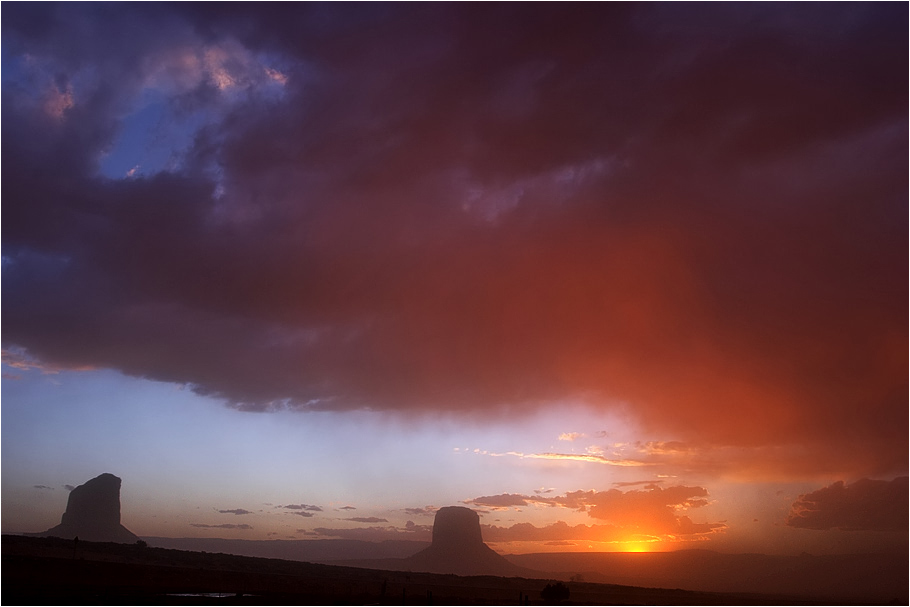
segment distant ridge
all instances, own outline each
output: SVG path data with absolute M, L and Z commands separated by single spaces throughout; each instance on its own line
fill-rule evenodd
M 123 526 L 120 521 L 120 498 L 121 478 L 109 473 L 104 473 L 71 490 L 66 507 L 60 524 L 44 532 L 35 535 L 46 537 L 58 537 L 68 539 L 78 538 L 90 541 L 126 543 L 135 543 L 139 538 Z
M 359 559 L 402 559 L 428 546 L 428 542 L 405 540 L 387 540 L 379 542 L 343 539 L 321 539 L 301 540 L 289 539 L 255 540 L 215 538 L 187 538 L 143 537 L 149 546 L 163 548 L 201 552 L 216 552 L 253 557 L 274 558 L 310 562 L 330 562 Z

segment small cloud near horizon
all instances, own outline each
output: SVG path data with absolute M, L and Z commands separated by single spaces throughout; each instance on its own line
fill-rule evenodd
M 351 517 L 351 518 L 342 519 L 345 520 L 362 523 L 381 523 L 388 522 L 388 520 L 384 518 L 374 517 Z
M 225 510 L 218 510 L 216 511 L 222 514 L 226 514 L 243 515 L 252 514 L 252 512 L 244 509 L 227 509 Z
M 569 433 L 562 433 L 558 436 L 558 440 L 563 441 L 573 442 L 578 439 L 586 437 L 587 435 L 583 433 L 575 432 Z
M 465 504 L 469 504 L 487 507 L 495 510 L 516 507 L 526 506 L 530 503 L 549 503 L 549 501 L 518 494 L 501 494 L 493 496 L 484 496 L 464 501 Z
M 408 514 L 415 516 L 434 516 L 438 508 L 432 505 L 428 505 L 421 508 L 414 507 L 408 508 L 404 508 L 403 511 Z
M 215 525 L 196 523 L 190 523 L 190 526 L 198 528 L 226 529 L 245 530 L 252 530 L 253 527 L 247 524 L 221 524 Z
M 627 487 L 643 485 L 647 488 L 652 488 L 650 487 L 664 482 L 666 482 L 662 480 L 644 480 L 640 481 L 618 481 L 611 483 L 615 487 Z

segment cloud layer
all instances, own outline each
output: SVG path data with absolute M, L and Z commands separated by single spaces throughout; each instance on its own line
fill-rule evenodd
M 491 529 L 492 536 L 515 539 L 501 539 L 495 541 L 514 541 L 520 538 L 538 540 L 596 539 L 600 541 L 612 541 L 629 538 L 630 534 L 677 537 L 713 533 L 727 527 L 724 523 L 694 523 L 685 512 L 709 504 L 707 490 L 701 487 L 676 486 L 663 488 L 656 484 L 650 484 L 641 490 L 573 491 L 560 496 L 546 497 L 539 495 L 504 494 L 474 498 L 465 503 L 496 509 L 504 509 L 536 505 L 567 508 L 587 513 L 591 517 L 607 522 L 609 525 L 592 526 L 578 525 L 572 528 L 561 522 L 540 530 L 527 523 L 520 523 L 508 529 Z
M 708 444 L 757 446 L 808 445 L 799 465 L 817 471 L 885 472 L 906 467 L 907 385 L 907 6 L 889 4 L 847 7 L 785 6 L 699 7 L 695 12 L 665 5 L 507 6 L 383 6 L 355 11 L 345 6 L 254 7 L 13 5 L 4 10 L 3 159 L 3 344 L 49 368 L 116 368 L 130 375 L 181 383 L 245 409 L 371 409 L 479 415 L 502 406 L 516 414 L 571 397 L 601 408 L 624 404 L 648 431 Z M 116 180 L 101 173 L 114 157 L 135 168 L 123 134 L 148 98 L 157 99 L 176 143 L 157 169 Z
M 837 529 L 851 531 L 886 530 L 907 530 L 910 513 L 908 506 L 908 477 L 899 477 L 890 481 L 862 479 L 848 485 L 841 481 L 801 496 L 792 506 L 787 524 L 794 527 L 819 530 Z

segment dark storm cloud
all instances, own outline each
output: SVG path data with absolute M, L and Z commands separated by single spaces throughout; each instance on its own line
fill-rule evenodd
M 905 468 L 907 447 L 907 41 L 905 4 L 736 6 L 596 5 L 386 5 L 355 11 L 345 6 L 11 5 L 4 10 L 3 157 L 3 342 L 54 368 L 111 367 L 136 376 L 180 383 L 248 410 L 280 408 L 483 412 L 501 405 L 514 412 L 582 394 L 594 405 L 626 401 L 647 430 L 718 445 L 807 445 L 799 466 L 871 473 Z M 144 87 L 161 91 L 173 116 L 200 113 L 209 117 L 172 171 L 115 181 L 96 172 Z M 280 97 L 265 94 L 267 79 L 282 82 Z
M 794 527 L 819 530 L 836 529 L 854 531 L 907 529 L 910 512 L 908 508 L 908 477 L 899 477 L 890 481 L 861 479 L 849 485 L 841 481 L 802 496 L 792 505 L 787 524 Z

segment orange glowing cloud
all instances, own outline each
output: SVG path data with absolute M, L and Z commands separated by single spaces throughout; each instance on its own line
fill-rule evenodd
M 508 527 L 482 524 L 484 540 L 492 543 L 507 542 L 569 542 L 576 541 L 589 542 L 650 544 L 652 542 L 690 541 L 707 537 L 711 534 L 724 532 L 726 525 L 722 523 L 699 526 L 692 526 L 684 524 L 671 526 L 647 525 L 621 526 L 617 525 L 581 524 L 571 526 L 561 520 L 546 526 L 538 526 L 528 523 L 518 523 Z
M 465 502 L 476 506 L 501 509 L 530 506 L 545 506 L 566 508 L 588 513 L 590 517 L 608 522 L 616 535 L 610 535 L 610 541 L 620 536 L 627 538 L 633 534 L 669 537 L 693 536 L 714 533 L 726 528 L 725 523 L 695 523 L 685 512 L 705 506 L 709 503 L 707 490 L 701 487 L 677 486 L 662 488 L 656 484 L 650 484 L 641 490 L 573 491 L 561 496 L 545 497 L 538 495 L 504 494 L 474 498 Z M 526 523 L 514 526 L 515 533 L 523 533 L 531 538 L 531 525 Z M 548 539 L 583 539 L 565 534 L 559 537 L 533 536 L 535 540 Z M 588 536 L 590 529 L 582 525 L 575 528 L 584 531 L 584 539 L 594 539 Z M 606 529 L 598 529 L 594 534 L 603 537 Z
M 514 451 L 504 452 L 495 452 L 479 449 L 474 449 L 473 453 L 486 456 L 495 457 L 516 457 L 521 459 L 567 461 L 574 461 L 601 464 L 622 467 L 635 467 L 652 465 L 648 462 L 640 461 L 632 459 L 614 458 L 610 458 L 592 453 L 581 454 L 569 453 L 554 453 L 550 452 L 538 453 L 526 453 Z

